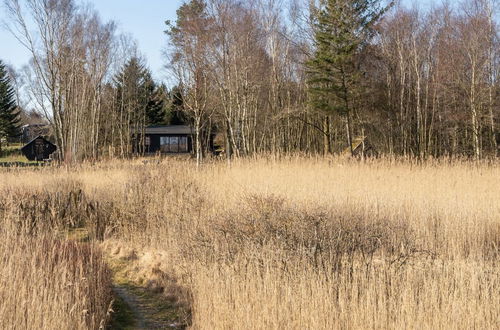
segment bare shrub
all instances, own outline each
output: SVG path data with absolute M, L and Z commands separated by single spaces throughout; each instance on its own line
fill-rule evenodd
M 50 230 L 67 230 L 84 227 L 88 229 L 92 238 L 102 240 L 107 232 L 113 229 L 112 220 L 120 217 L 113 213 L 120 212 L 109 199 L 101 201 L 89 197 L 82 189 L 81 183 L 73 180 L 57 180 L 42 188 L 29 188 L 20 190 L 14 189 L 7 189 L 0 194 L 9 197 L 0 201 L 0 211 L 9 209 L 9 221 L 16 223 L 19 231 L 25 234 L 35 235 L 39 232 Z
M 186 242 L 184 249 L 186 257 L 203 258 L 212 256 L 218 261 L 234 262 L 240 255 L 244 255 L 249 251 L 261 251 L 267 249 L 279 250 L 284 254 L 292 254 L 293 258 L 279 261 L 279 265 L 285 267 L 288 261 L 299 259 L 312 265 L 317 269 L 328 272 L 338 272 L 347 264 L 351 264 L 356 260 L 361 260 L 368 265 L 373 262 L 374 255 L 391 263 L 403 263 L 422 250 L 417 247 L 415 234 L 404 221 L 396 222 L 386 218 L 367 218 L 366 214 L 357 213 L 344 209 L 310 211 L 291 206 L 285 199 L 274 196 L 252 196 L 247 199 L 244 207 L 237 211 L 231 211 L 213 220 L 213 227 L 203 227 Z
M 417 162 L 395 159 L 378 159 L 365 162 L 288 156 L 236 160 L 230 165 L 215 162 L 198 169 L 188 162 L 169 159 L 157 164 L 114 162 L 81 167 L 64 172 L 59 169 L 46 169 L 43 185 L 33 185 L 34 171 L 1 172 L 0 191 L 17 191 L 1 196 L 0 205 L 3 217 L 0 237 L 12 237 L 9 253 L 21 258 L 25 253 L 14 238 L 36 239 L 40 236 L 17 232 L 14 219 L 19 219 L 17 201 L 24 200 L 21 190 L 35 194 L 52 182 L 56 187 L 49 191 L 81 189 L 83 205 L 92 205 L 95 209 L 84 206 L 76 212 L 86 225 L 102 221 L 101 245 L 110 257 L 126 265 L 126 276 L 163 296 L 166 301 L 186 306 L 194 329 L 235 328 L 279 329 L 386 328 L 496 328 L 500 303 L 498 251 L 500 167 L 495 163 L 474 163 L 461 160 Z M 51 286 L 45 291 L 41 280 L 27 286 L 27 280 L 17 275 L 26 291 L 57 292 L 58 288 Z M 59 202 L 49 201 L 58 215 L 63 205 L 68 205 L 62 194 Z M 79 184 L 67 189 L 60 182 L 63 177 Z M 37 250 L 47 249 L 37 243 Z

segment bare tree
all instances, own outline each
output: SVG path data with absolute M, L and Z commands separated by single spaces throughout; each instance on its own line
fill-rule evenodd
M 197 165 L 201 164 L 203 158 L 201 137 L 202 131 L 208 123 L 208 119 L 214 111 L 209 108 L 210 86 L 208 71 L 207 49 L 210 36 L 211 20 L 207 15 L 204 1 L 193 0 L 190 3 L 182 5 L 178 12 L 179 17 L 175 26 L 170 26 L 168 33 L 171 39 L 173 50 L 171 61 L 171 67 L 172 71 L 176 76 L 179 82 L 180 89 L 183 95 L 183 104 L 184 108 L 189 114 L 193 120 L 195 135 L 195 145 Z
M 10 18 L 9 30 L 31 52 L 31 92 L 38 106 L 53 125 L 60 158 L 69 161 L 76 158 L 89 157 L 96 158 L 98 153 L 101 111 L 101 96 L 102 86 L 108 74 L 115 28 L 113 23 L 103 24 L 96 13 L 88 7 L 78 7 L 73 0 L 27 0 L 24 4 L 17 0 L 4 0 L 7 11 Z

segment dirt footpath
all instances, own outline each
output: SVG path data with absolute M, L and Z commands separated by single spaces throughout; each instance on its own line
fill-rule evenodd
M 185 329 L 185 326 L 172 321 L 171 313 L 167 310 L 170 308 L 164 304 L 157 301 L 154 296 L 148 293 L 145 289 L 138 287 L 133 287 L 129 285 L 115 285 L 113 288 L 114 294 L 123 302 L 119 306 L 115 307 L 115 312 L 119 314 L 128 313 L 128 318 L 127 325 L 122 324 L 120 327 L 126 326 L 127 329 Z M 121 308 L 127 310 L 117 310 Z

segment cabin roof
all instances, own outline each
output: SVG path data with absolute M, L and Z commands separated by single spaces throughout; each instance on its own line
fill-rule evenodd
M 38 136 L 21 148 L 22 153 L 31 161 L 37 160 L 39 161 L 50 158 L 48 157 L 57 150 L 57 146 L 52 143 L 46 139 L 42 136 Z M 36 142 L 42 141 L 41 145 Z
M 34 138 L 23 146 L 21 149 L 22 150 L 29 147 L 33 144 L 35 140 L 41 139 L 43 140 L 45 144 L 50 144 L 52 146 L 56 147 L 56 145 L 49 141 L 45 138 L 42 136 L 40 135 Z
M 146 127 L 145 132 L 145 134 L 157 134 L 178 135 L 189 135 L 193 134 L 193 130 L 192 127 L 185 125 L 158 125 L 154 126 L 150 126 Z

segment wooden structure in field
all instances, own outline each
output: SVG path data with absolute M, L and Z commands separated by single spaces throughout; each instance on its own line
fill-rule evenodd
M 42 136 L 38 136 L 27 144 L 21 149 L 22 153 L 31 161 L 43 161 L 49 159 L 51 155 L 57 150 L 57 146 L 53 144 Z
M 145 153 L 172 153 L 176 154 L 181 153 L 191 153 L 193 149 L 193 130 L 190 126 L 184 125 L 167 125 L 163 126 L 150 126 L 145 128 L 144 135 L 144 149 Z

